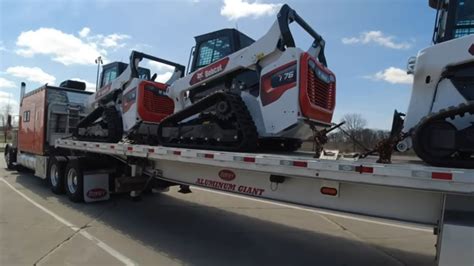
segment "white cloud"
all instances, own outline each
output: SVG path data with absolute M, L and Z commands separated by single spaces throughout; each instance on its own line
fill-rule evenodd
M 119 41 L 127 39 L 131 38 L 130 37 L 129 35 L 121 34 L 114 34 L 116 33 L 105 36 L 105 37 L 102 38 L 100 45 L 106 48 L 120 48 L 126 45 L 124 43 L 120 43 Z
M 173 73 L 174 72 L 166 72 L 162 74 L 158 74 L 156 79 L 155 80 L 155 81 L 163 83 L 167 82 L 171 77 Z
M 3 41 L 0 41 L 0 51 L 7 51 L 6 47 L 4 46 Z
M 220 14 L 228 18 L 228 20 L 236 20 L 244 17 L 248 17 L 259 18 L 257 17 L 272 15 L 276 13 L 283 4 L 277 4 L 261 3 L 258 1 L 251 2 L 248 0 L 224 0 L 224 4 L 221 9 Z
M 170 72 L 174 70 L 174 67 L 164 64 L 154 61 L 147 61 L 146 63 L 149 68 L 150 68 L 151 72 L 159 73 L 164 72 Z
M 147 61 L 146 63 L 147 67 L 149 67 L 152 74 L 152 76 L 155 72 L 157 75 L 157 79 L 156 77 L 155 81 L 163 83 L 169 80 L 169 79 L 172 75 L 174 70 L 174 67 L 168 65 L 153 61 Z
M 365 76 L 365 78 L 371 79 L 377 81 L 383 81 L 388 82 L 392 84 L 412 84 L 413 82 L 413 77 L 412 75 L 408 75 L 405 71 L 399 68 L 391 67 L 390 67 L 386 69 L 378 72 L 373 75 Z
M 0 77 L 0 88 L 14 88 L 16 87 L 14 83 L 14 82 L 11 81 L 7 79 L 3 78 Z
M 39 30 L 33 31 L 22 32 L 18 38 L 16 43 L 19 48 L 16 52 L 18 54 L 27 57 L 31 57 L 37 54 L 49 55 L 52 56 L 52 60 L 59 62 L 65 65 L 78 64 L 86 65 L 89 64 L 94 64 L 94 60 L 100 55 L 107 54 L 104 50 L 99 49 L 95 43 L 89 43 L 85 42 L 71 34 L 63 33 L 62 31 L 52 28 L 40 28 Z
M 91 28 L 85 27 L 83 29 L 82 28 L 80 32 L 79 30 L 79 36 L 83 38 L 87 37 L 91 30 L 89 29 Z
M 398 43 L 394 41 L 395 37 L 393 36 L 386 36 L 383 32 L 379 31 L 367 31 L 369 32 L 364 32 L 359 35 L 359 37 L 355 37 L 345 38 L 342 39 L 342 43 L 347 44 L 365 44 L 374 43 L 379 45 L 385 47 L 393 49 L 407 49 L 411 48 L 412 44 L 407 42 L 398 42 Z
M 103 60 L 106 61 L 107 49 L 112 49 L 116 50 L 125 46 L 123 40 L 131 38 L 129 35 L 114 33 L 107 35 L 97 34 L 91 36 L 91 28 L 85 27 L 78 32 L 78 37 L 72 34 L 65 33 L 59 30 L 52 28 L 40 28 L 36 30 L 32 30 L 21 33 L 18 38 L 16 44 L 18 48 L 16 51 L 17 54 L 25 57 L 31 57 L 37 54 L 51 56 L 52 60 L 59 62 L 65 65 L 79 64 L 82 65 L 93 65 L 97 56 L 102 56 Z
M 86 84 L 86 91 L 91 91 L 95 92 L 96 90 L 96 84 L 85 80 L 84 79 L 76 78 L 72 78 L 71 80 L 83 82 Z
M 11 67 L 7 68 L 6 73 L 7 73 L 15 77 L 22 78 L 32 82 L 43 84 L 47 83 L 51 85 L 55 82 L 56 78 L 53 76 L 43 71 L 41 68 L 36 67 L 14 66 L 16 67 Z

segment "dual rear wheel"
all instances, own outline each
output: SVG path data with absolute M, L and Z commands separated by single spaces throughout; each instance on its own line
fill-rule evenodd
M 55 157 L 51 157 L 48 169 L 48 182 L 53 193 L 58 194 L 62 194 L 66 193 L 71 201 L 76 202 L 82 202 L 84 198 L 83 197 L 83 173 L 81 168 L 79 159 L 74 159 L 67 162 L 60 161 Z

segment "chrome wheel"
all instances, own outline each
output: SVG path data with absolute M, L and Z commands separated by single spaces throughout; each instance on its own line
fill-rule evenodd
M 73 194 L 76 192 L 78 183 L 78 176 L 76 170 L 72 168 L 70 168 L 67 174 L 67 184 L 69 192 Z
M 57 187 L 59 182 L 59 177 L 58 168 L 56 164 L 52 164 L 50 168 L 50 178 L 51 184 L 53 187 Z

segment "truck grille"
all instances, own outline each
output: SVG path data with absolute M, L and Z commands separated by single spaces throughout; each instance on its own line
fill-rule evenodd
M 316 74 L 314 69 L 310 66 L 308 73 L 308 84 L 307 91 L 309 99 L 312 104 L 328 110 L 333 110 L 335 103 L 335 92 L 334 88 L 333 83 L 327 83 L 319 78 Z
M 165 95 L 161 95 L 156 92 L 151 90 L 147 88 L 145 88 L 144 93 L 144 107 L 146 111 L 159 114 L 163 114 L 168 115 L 173 113 L 174 111 L 174 104 L 173 100 Z

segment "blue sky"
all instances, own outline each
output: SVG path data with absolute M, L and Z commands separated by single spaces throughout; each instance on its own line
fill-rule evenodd
M 129 0 L 63 0 L 24 1 L 20 0 L 1 0 L 0 5 L 0 106 L 9 102 L 15 104 L 19 97 L 19 83 L 26 80 L 29 91 L 47 82 L 57 84 L 66 79 L 73 78 L 84 80 L 94 87 L 96 76 L 96 67 L 93 60 L 100 54 L 108 61 L 127 61 L 132 48 L 186 65 L 190 49 L 194 44 L 194 36 L 223 28 L 235 27 L 255 39 L 261 37 L 269 28 L 275 19 L 279 4 L 286 3 L 296 10 L 326 41 L 326 55 L 330 68 L 337 76 L 337 97 L 335 121 L 339 121 L 344 113 L 360 113 L 367 119 L 369 128 L 389 129 L 394 108 L 405 112 L 409 101 L 412 78 L 404 74 L 407 59 L 421 49 L 430 45 L 435 13 L 428 5 L 427 0 L 302 0 L 282 2 L 275 0 L 179 0 L 175 1 Z M 309 46 L 309 38 L 301 31 L 295 30 L 294 34 L 298 46 L 305 49 Z M 166 75 L 167 68 L 160 68 L 158 74 Z

